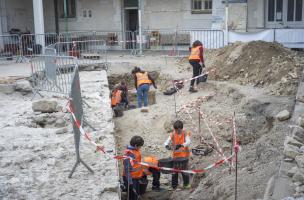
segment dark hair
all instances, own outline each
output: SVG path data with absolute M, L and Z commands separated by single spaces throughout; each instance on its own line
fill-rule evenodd
M 175 130 L 179 129 L 183 129 L 183 122 L 179 120 L 178 120 L 174 122 L 173 126 Z
M 136 65 L 132 71 L 132 74 L 135 74 L 141 71 L 142 70 L 138 67 Z
M 202 46 L 202 43 L 198 40 L 197 40 L 193 42 L 192 47 Z
M 140 147 L 144 145 L 144 141 L 142 137 L 140 136 L 133 136 L 130 141 L 130 145 L 134 147 Z

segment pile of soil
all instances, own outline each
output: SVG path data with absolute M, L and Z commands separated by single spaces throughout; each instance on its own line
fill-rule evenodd
M 252 41 L 254 42 L 245 43 L 237 42 L 220 49 L 210 51 L 206 52 L 206 67 L 216 67 L 216 77 L 220 80 L 229 80 L 243 85 L 247 84 L 259 87 L 268 87 L 271 93 L 275 95 L 291 95 L 295 94 L 296 89 L 301 69 L 301 65 L 303 62 L 297 54 L 297 53 L 284 47 L 277 43 L 272 43 L 260 41 Z

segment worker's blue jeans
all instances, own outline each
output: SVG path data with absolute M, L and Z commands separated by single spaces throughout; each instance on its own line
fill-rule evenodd
M 149 86 L 150 88 L 149 84 L 144 84 L 140 85 L 137 89 L 137 94 L 138 108 L 141 108 L 142 106 L 142 100 L 143 98 L 145 108 L 147 105 L 148 107 L 148 96 Z

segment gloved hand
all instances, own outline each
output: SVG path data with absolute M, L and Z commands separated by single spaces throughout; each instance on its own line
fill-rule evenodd
M 157 87 L 158 86 L 154 85 L 154 88 L 157 89 Z
M 180 144 L 177 144 L 175 148 L 175 150 L 178 150 L 180 148 L 184 146 Z
M 164 147 L 168 150 L 172 150 L 171 149 L 169 145 L 167 145 Z

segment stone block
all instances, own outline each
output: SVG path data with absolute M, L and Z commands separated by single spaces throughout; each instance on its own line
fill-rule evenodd
M 58 103 L 55 101 L 42 100 L 40 101 L 35 102 L 32 104 L 32 108 L 34 112 L 50 113 L 57 112 L 57 107 Z
M 280 112 L 276 115 L 276 117 L 279 121 L 283 121 L 289 119 L 291 117 L 289 111 L 285 110 L 284 110 Z
M 298 167 L 303 168 L 304 168 L 304 155 L 299 155 L 295 157 L 295 160 L 298 166 Z
M 290 158 L 295 159 L 296 156 L 299 155 L 299 149 L 298 147 L 289 145 L 285 145 L 283 153 L 286 157 Z
M 294 139 L 293 137 L 287 136 L 284 142 L 284 145 L 290 145 L 295 146 L 299 148 L 304 145 L 304 144 Z

